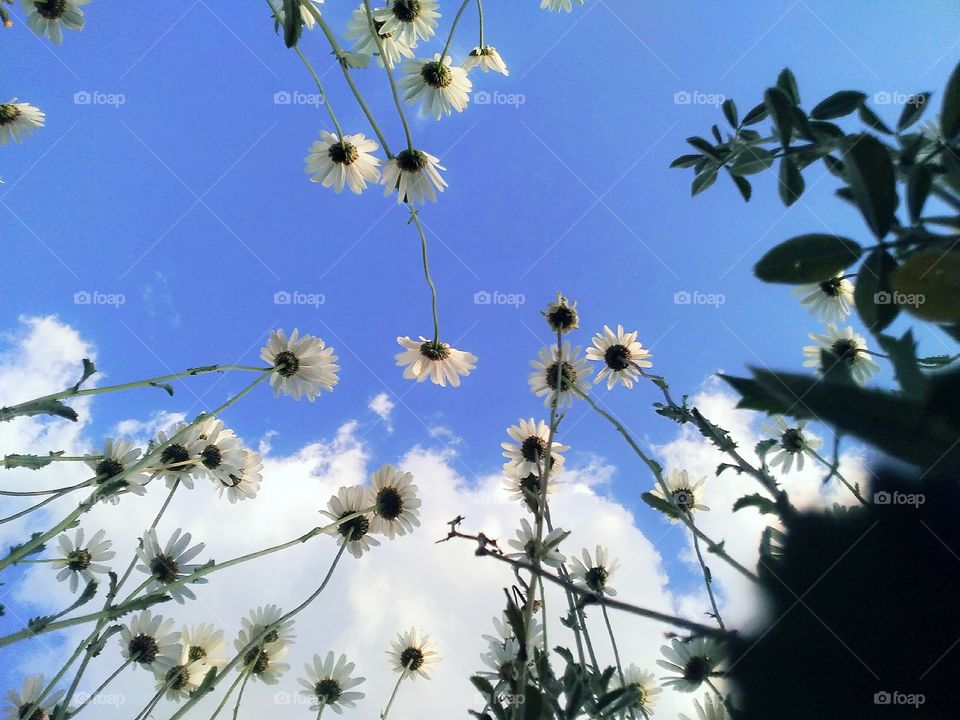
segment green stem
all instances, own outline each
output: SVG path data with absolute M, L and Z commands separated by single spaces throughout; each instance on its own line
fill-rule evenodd
M 234 691 L 237 687 L 245 678 L 248 675 L 249 667 L 244 667 L 238 675 L 235 681 L 231 684 L 223 698 L 210 718 L 210 720 L 214 720 L 219 714 L 225 706 Z
M 74 710 L 70 712 L 70 717 L 73 717 L 80 713 L 97 695 L 124 670 L 133 662 L 131 659 L 127 659 L 120 665 L 118 669 L 111 674 L 83 703 Z
M 448 38 L 441 54 L 440 55 L 440 63 L 446 58 L 455 33 L 456 28 L 467 6 L 473 0 L 463 0 L 463 1 L 453 21 Z
M 704 561 L 700 548 L 699 542 L 696 532 L 692 533 L 695 551 L 699 562 L 715 619 L 716 619 L 721 630 L 726 629 L 718 608 L 712 586 L 712 576 Z M 693 522 L 691 517 L 691 524 Z
M 338 137 L 342 146 L 344 135 L 341 126 L 328 100 L 320 79 L 318 75 L 306 57 L 296 44 L 293 49 L 294 49 L 313 78 L 325 107 L 337 132 Z
M 418 216 L 418 213 L 411 202 L 408 199 L 407 203 L 412 219 L 418 231 L 421 242 L 421 247 L 422 263 L 425 277 L 431 293 L 432 310 L 434 329 L 434 339 L 433 341 L 435 345 L 439 343 L 438 298 L 436 287 L 431 275 L 428 258 L 427 245 L 427 241 L 424 230 Z
M 31 491 L 0 491 L 0 496 L 25 497 L 47 495 L 56 495 L 60 496 L 67 493 L 91 484 L 94 480 L 86 480 L 80 483 L 74 485 L 51 489 Z
M 407 672 L 401 672 L 391 694 L 385 709 L 380 716 L 380 720 L 386 720 L 393 703 L 397 695 L 399 687 Z
M 814 450 L 808 446 L 806 449 L 813 457 L 830 470 L 827 480 L 831 477 L 836 477 L 854 496 L 861 504 L 865 506 L 869 504 L 862 496 L 858 490 L 838 471 L 839 463 L 838 459 L 832 464 Z
M 384 60 L 383 66 L 388 78 L 394 102 L 397 108 L 404 131 L 409 151 L 413 152 L 414 148 L 412 136 L 400 97 L 396 82 L 389 64 Z M 366 12 L 370 29 L 378 48 L 381 58 L 385 58 L 381 39 L 375 23 L 369 0 L 363 0 L 364 7 Z
M 622 687 L 627 687 L 621 663 L 619 652 L 614 633 L 607 610 L 606 604 L 601 598 L 601 608 L 605 623 L 611 643 L 619 679 Z M 629 707 L 629 712 L 632 720 L 636 718 L 633 707 Z
M 233 720 L 237 720 L 240 707 L 245 689 L 252 674 L 250 671 L 243 673 L 243 681 L 240 687 L 233 712 Z
M 479 46 L 481 50 L 485 47 L 484 42 L 484 12 L 482 2 L 482 0 L 477 0 L 477 4 L 479 20 Z
M 39 509 L 71 492 L 73 488 L 69 488 L 61 490 L 39 502 L 25 509 L 10 516 L 0 519 L 0 525 L 13 521 Z

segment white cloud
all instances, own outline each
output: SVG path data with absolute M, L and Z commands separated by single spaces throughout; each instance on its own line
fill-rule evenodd
M 395 405 L 387 392 L 381 392 L 372 398 L 367 407 L 378 416 L 384 423 L 388 433 L 393 433 L 393 426 L 391 420 L 391 415 Z

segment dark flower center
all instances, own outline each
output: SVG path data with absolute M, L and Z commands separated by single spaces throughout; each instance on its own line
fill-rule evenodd
M 178 665 L 171 668 L 166 674 L 166 684 L 169 689 L 176 691 L 180 691 L 189 684 L 190 675 L 186 665 Z
M 781 444 L 784 450 L 791 453 L 797 453 L 803 450 L 804 446 L 804 440 L 802 434 L 799 429 L 791 428 L 783 433 L 781 437 Z
M 147 664 L 152 663 L 156 658 L 159 651 L 159 647 L 155 639 L 150 635 L 139 634 L 130 640 L 128 647 L 128 651 L 130 659 L 136 662 Z
M 575 385 L 577 378 L 577 374 L 573 367 L 567 361 L 562 361 L 560 370 L 564 387 L 563 390 L 567 390 L 570 386 Z M 556 361 L 545 370 L 545 378 L 547 386 L 552 390 L 557 391 L 557 381 L 558 367 Z
M 688 512 L 693 509 L 696 502 L 694 494 L 689 488 L 678 488 L 672 492 L 672 499 L 675 505 Z
M 683 675 L 684 679 L 697 684 L 701 683 L 709 677 L 711 669 L 710 664 L 707 659 L 701 656 L 694 656 L 688 660 L 683 670 Z
M 283 377 L 288 378 L 294 375 L 299 369 L 300 363 L 295 354 L 289 351 L 283 351 L 278 353 L 275 359 L 274 369 Z
M 124 469 L 123 465 L 117 460 L 113 458 L 105 458 L 96 465 L 95 470 L 96 475 L 104 480 L 108 479 L 117 475 L 123 471 Z
M 396 155 L 397 164 L 401 171 L 408 172 L 420 172 L 427 166 L 428 162 L 426 155 L 421 150 L 416 150 L 404 149 Z
M 420 649 L 413 647 L 407 647 L 402 652 L 400 656 L 401 666 L 411 671 L 416 671 L 423 665 L 424 659 L 423 653 Z
M 573 329 L 578 326 L 578 318 L 576 310 L 568 305 L 563 303 L 552 308 L 547 312 L 546 317 L 549 324 L 554 330 L 565 331 Z
M 67 559 L 69 569 L 73 571 L 82 571 L 87 569 L 90 565 L 92 561 L 92 555 L 88 549 L 78 549 L 68 554 Z
M 444 88 L 449 86 L 452 82 L 452 73 L 446 65 L 439 61 L 432 61 L 424 64 L 421 70 L 421 75 L 426 83 L 435 88 Z
M 12 104 L 0 104 L 0 125 L 3 125 L 12 123 L 20 116 L 21 112 L 17 106 Z
M 421 6 L 419 0 L 395 0 L 392 9 L 394 16 L 399 20 L 403 22 L 411 22 L 419 16 L 421 10 Z
M 609 575 L 608 571 L 603 567 L 598 566 L 588 569 L 585 575 L 585 580 L 588 587 L 595 592 L 601 592 L 603 589 Z
M 189 660 L 192 661 L 201 660 L 207 657 L 207 651 L 201 646 L 194 645 L 189 648 L 188 655 Z
M 612 345 L 605 350 L 604 359 L 608 367 L 615 371 L 621 371 L 631 366 L 631 354 L 626 346 L 620 345 Z
M 163 583 L 169 583 L 175 580 L 179 573 L 179 568 L 176 562 L 167 555 L 159 554 L 151 560 L 149 568 L 154 576 Z
M 401 495 L 395 488 L 389 487 L 385 487 L 378 491 L 376 498 L 377 514 L 384 519 L 390 521 L 399 517 L 403 509 L 403 503 Z
M 250 667 L 250 671 L 254 674 L 259 675 L 265 672 L 269 665 L 270 659 L 266 651 L 261 648 L 254 648 L 246 653 L 244 660 L 244 665 Z
M 331 678 L 324 678 L 317 682 L 314 689 L 317 698 L 327 703 L 335 702 L 342 694 L 342 690 L 339 683 L 335 680 Z
M 542 438 L 538 436 L 531 436 L 524 440 L 521 446 L 521 451 L 525 460 L 532 463 L 537 463 L 542 458 L 546 451 L 546 444 Z
M 365 515 L 360 515 L 339 525 L 338 530 L 341 535 L 347 540 L 353 542 L 360 540 L 368 532 L 370 524 L 369 520 Z M 345 515 L 354 514 L 351 512 Z
M 538 495 L 540 491 L 540 481 L 538 473 L 531 473 L 519 481 L 520 487 L 523 491 Z
M 64 13 L 67 5 L 66 0 L 35 0 L 34 4 L 39 14 L 46 19 L 59 19 Z
M 192 467 L 192 463 L 186 464 L 190 459 L 190 455 L 186 448 L 179 444 L 175 443 L 165 448 L 160 455 L 161 464 L 165 466 L 170 465 L 177 466 L 171 469 L 175 472 L 183 472 Z
M 215 445 L 212 444 L 205 447 L 201 454 L 201 460 L 204 466 L 210 469 L 214 469 L 220 466 L 222 459 L 222 451 Z
M 279 631 L 275 629 L 270 631 L 264 636 L 263 640 L 264 644 L 269 644 L 275 642 L 279 639 Z
M 841 292 L 841 278 L 833 278 L 829 280 L 819 283 L 820 290 L 826 295 L 833 298 L 840 296 Z
M 345 141 L 341 141 L 330 146 L 328 150 L 328 154 L 331 161 L 338 164 L 350 165 L 357 159 L 359 154 L 357 148 L 353 145 Z
M 850 365 L 854 364 L 858 358 L 858 348 L 855 342 L 849 339 L 842 339 L 834 342 L 830 349 L 838 359 L 845 361 Z
M 19 707 L 17 711 L 17 717 L 23 720 L 46 720 L 47 715 L 44 709 L 33 702 L 29 702 Z
M 648 694 L 646 688 L 640 683 L 634 683 L 628 686 L 628 687 L 633 689 L 637 694 L 638 696 L 636 703 L 638 706 L 642 706 L 646 704 L 648 698 Z
M 425 357 L 433 361 L 441 361 L 449 357 L 450 354 L 449 347 L 440 342 L 428 341 L 420 345 L 420 353 Z

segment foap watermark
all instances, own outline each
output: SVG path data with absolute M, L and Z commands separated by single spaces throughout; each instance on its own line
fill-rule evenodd
M 894 104 L 895 105 L 906 105 L 923 106 L 927 100 L 926 94 L 911 94 L 898 91 L 881 90 L 874 94 L 872 99 L 875 104 L 882 105 Z
M 884 291 L 879 291 L 874 294 L 874 303 L 878 305 L 888 305 L 893 304 L 914 307 L 918 307 L 925 303 L 925 295 L 921 293 L 904 293 L 897 291 L 892 292 Z
M 288 291 L 282 290 L 274 293 L 273 299 L 274 305 L 286 305 L 309 306 L 317 308 L 321 305 L 325 304 L 326 300 L 325 295 L 321 293 L 310 293 L 298 291 Z
M 278 105 L 311 106 L 316 108 L 323 105 L 324 99 L 322 93 L 308 93 L 300 91 L 293 91 L 281 90 L 274 93 L 273 98 L 273 104 Z
M 873 701 L 875 705 L 913 706 L 916 710 L 925 703 L 925 695 L 921 693 L 908 693 L 900 692 L 896 691 L 880 691 L 875 693 L 873 697 Z
M 673 103 L 676 105 L 707 105 L 717 107 L 723 104 L 727 97 L 720 93 L 710 93 L 697 90 L 692 91 L 680 90 L 673 94 Z
M 473 103 L 476 105 L 502 105 L 513 106 L 518 109 L 526 102 L 525 94 L 519 93 L 507 93 L 496 91 L 492 92 L 486 91 L 478 91 L 473 94 Z
M 674 305 L 706 305 L 718 308 L 726 302 L 725 294 L 719 293 L 708 293 L 697 291 L 690 291 L 682 290 L 674 293 L 673 299 Z
M 122 694 L 108 693 L 96 693 L 81 691 L 77 691 L 74 696 L 74 700 L 81 705 L 91 704 L 96 705 L 114 706 L 118 707 L 126 703 L 126 696 Z
M 517 308 L 525 303 L 525 295 L 520 293 L 506 293 L 495 290 L 491 292 L 483 290 L 474 293 L 473 298 L 474 305 L 507 305 Z
M 118 108 L 126 103 L 125 94 L 119 93 L 110 93 L 99 91 L 90 91 L 82 90 L 74 93 L 73 98 L 74 105 L 87 105 L 110 106 Z
M 925 503 L 925 495 L 921 493 L 906 493 L 898 491 L 879 491 L 873 494 L 873 503 L 876 505 L 891 505 L 895 506 L 908 505 L 918 508 Z
M 125 303 L 125 295 L 121 293 L 105 293 L 98 291 L 84 291 L 76 291 L 73 296 L 73 301 L 75 305 L 86 305 L 111 306 L 118 308 Z
M 497 693 L 494 699 L 498 701 L 501 706 L 508 707 L 522 706 L 525 702 L 525 695 L 521 693 Z M 490 697 L 479 693 L 475 693 L 474 698 L 474 704 L 483 705 L 492 701 Z
M 276 705 L 310 705 L 317 702 L 316 697 L 305 694 L 286 692 L 276 692 L 273 696 L 273 703 Z

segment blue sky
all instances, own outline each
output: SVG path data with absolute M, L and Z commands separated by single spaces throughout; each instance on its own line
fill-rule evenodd
M 278 326 L 321 335 L 341 357 L 341 384 L 315 404 L 269 401 L 266 390 L 230 412 L 229 423 L 248 439 L 274 430 L 273 448 L 289 453 L 355 417 L 381 461 L 391 460 L 415 443 L 436 444 L 427 429 L 442 424 L 459 437 L 458 470 L 469 478 L 496 470 L 504 427 L 544 410 L 527 389 L 528 361 L 550 337 L 538 313 L 559 289 L 580 303 L 582 345 L 606 323 L 636 329 L 677 394 L 696 391 L 710 374 L 754 364 L 799 369 L 808 333 L 819 328 L 782 286 L 764 286 L 752 277 L 751 265 L 772 244 L 802 232 L 825 231 L 865 238 L 860 216 L 832 198 L 838 182 L 818 167 L 807 172 L 807 195 L 789 211 L 779 203 L 773 174 L 760 177 L 746 206 L 728 180 L 691 200 L 689 171 L 667 169 L 671 159 L 688 151 L 683 139 L 723 123 L 719 106 L 675 103 L 676 92 L 733 97 L 743 113 L 755 104 L 783 66 L 794 70 L 807 108 L 836 90 L 939 93 L 957 57 L 960 22 L 952 2 L 642 3 L 592 0 L 569 15 L 542 13 L 534 1 L 487 4 L 487 37 L 511 67 L 511 77 L 473 74 L 475 90 L 516 94 L 523 103 L 472 105 L 461 116 L 412 123 L 416 143 L 441 158 L 450 188 L 424 211 L 444 339 L 479 356 L 479 366 L 458 391 L 408 383 L 394 366 L 395 336 L 430 334 L 429 294 L 422 279 L 418 240 L 402 209 L 374 189 L 357 198 L 311 184 L 302 169 L 307 148 L 330 122 L 316 104 L 276 104 L 276 93 L 315 93 L 306 70 L 273 32 L 265 4 L 185 0 L 148 13 L 133 3 L 91 2 L 83 34 L 68 33 L 62 48 L 34 38 L 23 24 L 4 32 L 4 93 L 39 106 L 47 113 L 47 128 L 0 154 L 0 226 L 4 244 L 0 326 L 10 329 L 21 315 L 55 314 L 96 345 L 103 382 L 127 380 L 215 362 L 255 363 L 266 331 Z M 146 391 L 95 404 L 98 429 L 161 408 L 194 413 L 219 403 L 243 379 L 192 380 L 173 397 Z M 571 411 L 576 453 L 597 453 L 619 468 L 610 490 L 628 508 L 640 503 L 634 460 L 606 425 L 579 407 Z M 347 132 L 371 132 L 347 91 L 321 34 L 315 30 L 302 41 Z M 651 442 L 667 442 L 677 428 L 648 412 L 654 388 L 602 395 L 604 404 Z M 394 146 L 403 138 L 379 69 L 360 74 L 361 85 Z M 392 435 L 364 408 L 381 391 L 395 399 Z M 451 51 L 458 60 L 476 43 L 475 18 L 468 13 Z M 674 295 L 682 291 L 724 295 L 721 306 L 675 304 Z M 123 294 L 120 307 L 75 304 L 76 292 Z M 319 306 L 276 305 L 275 292 L 321 293 Z M 521 306 L 474 304 L 475 292 L 523 294 Z M 340 28 L 353 5 L 328 0 L 323 11 Z M 122 97 L 122 104 L 76 104 L 77 92 Z M 895 120 L 900 106 L 872 105 L 883 118 Z M 940 338 L 929 336 L 924 354 L 944 353 Z

